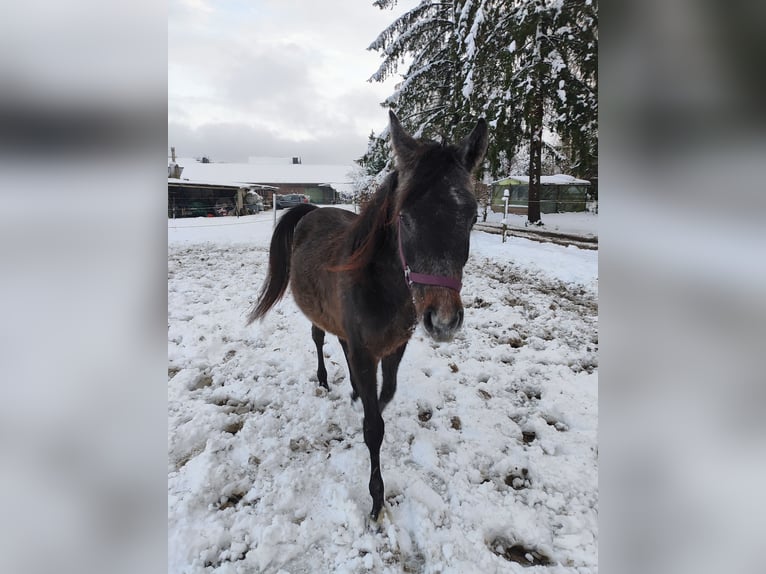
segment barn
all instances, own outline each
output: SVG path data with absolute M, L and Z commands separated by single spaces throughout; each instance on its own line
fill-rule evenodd
M 184 167 L 183 175 L 191 180 L 236 182 L 240 184 L 259 185 L 263 188 L 262 196 L 267 205 L 272 204 L 272 193 L 285 194 L 306 194 L 312 203 L 321 204 L 335 204 L 340 202 L 340 194 L 351 192 L 353 188 L 350 176 L 352 165 L 303 164 L 299 158 L 250 158 L 247 163 L 204 162 L 193 158 L 179 158 L 178 163 Z
M 264 208 L 262 196 L 265 191 L 273 192 L 273 188 L 269 189 L 262 186 L 231 183 L 230 184 L 175 178 L 168 178 L 168 218 L 199 217 L 230 215 L 244 215 L 257 213 Z

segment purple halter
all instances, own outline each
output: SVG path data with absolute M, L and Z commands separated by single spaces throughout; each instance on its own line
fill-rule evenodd
M 412 272 L 406 261 L 403 250 L 401 235 L 401 214 L 398 219 L 398 241 L 399 253 L 403 269 L 406 282 L 410 288 L 415 283 L 426 285 L 440 286 L 452 289 L 459 293 L 463 284 L 458 279 L 442 276 L 436 276 Z

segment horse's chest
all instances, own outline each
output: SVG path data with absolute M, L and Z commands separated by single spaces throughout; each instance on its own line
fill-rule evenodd
M 371 308 L 366 316 L 359 314 L 358 319 L 365 318 L 365 322 L 357 325 L 358 331 L 365 347 L 378 359 L 389 355 L 410 339 L 414 330 L 416 322 L 416 315 L 414 306 L 408 301 L 395 307 L 389 307 L 381 302 Z

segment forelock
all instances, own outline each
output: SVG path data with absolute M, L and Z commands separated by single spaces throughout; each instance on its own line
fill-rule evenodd
M 467 191 L 467 187 L 470 183 L 470 175 L 462 164 L 458 148 L 453 145 L 445 145 L 434 142 L 422 142 L 421 146 L 405 165 L 399 166 L 398 172 L 399 184 L 397 192 L 396 209 L 397 214 L 406 203 L 414 202 L 429 193 L 448 193 L 454 201 L 461 205 L 469 202 L 473 196 Z

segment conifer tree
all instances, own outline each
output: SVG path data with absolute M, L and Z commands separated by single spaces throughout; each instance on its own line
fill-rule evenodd
M 528 147 L 530 186 L 528 221 L 535 224 L 541 220 L 539 198 L 544 128 L 556 133 L 563 144 L 574 175 L 593 179 L 597 172 L 597 3 L 590 0 L 423 0 L 417 6 L 398 18 L 371 44 L 370 49 L 382 52 L 383 61 L 371 80 L 380 82 L 396 73 L 403 62 L 409 62 L 401 83 L 384 104 L 395 109 L 409 129 L 417 135 L 439 140 L 455 140 L 464 135 L 478 116 L 485 117 L 493 129 L 484 167 L 494 176 L 504 175 L 513 157 L 524 144 Z M 397 0 L 377 0 L 374 5 L 384 9 L 395 5 Z

